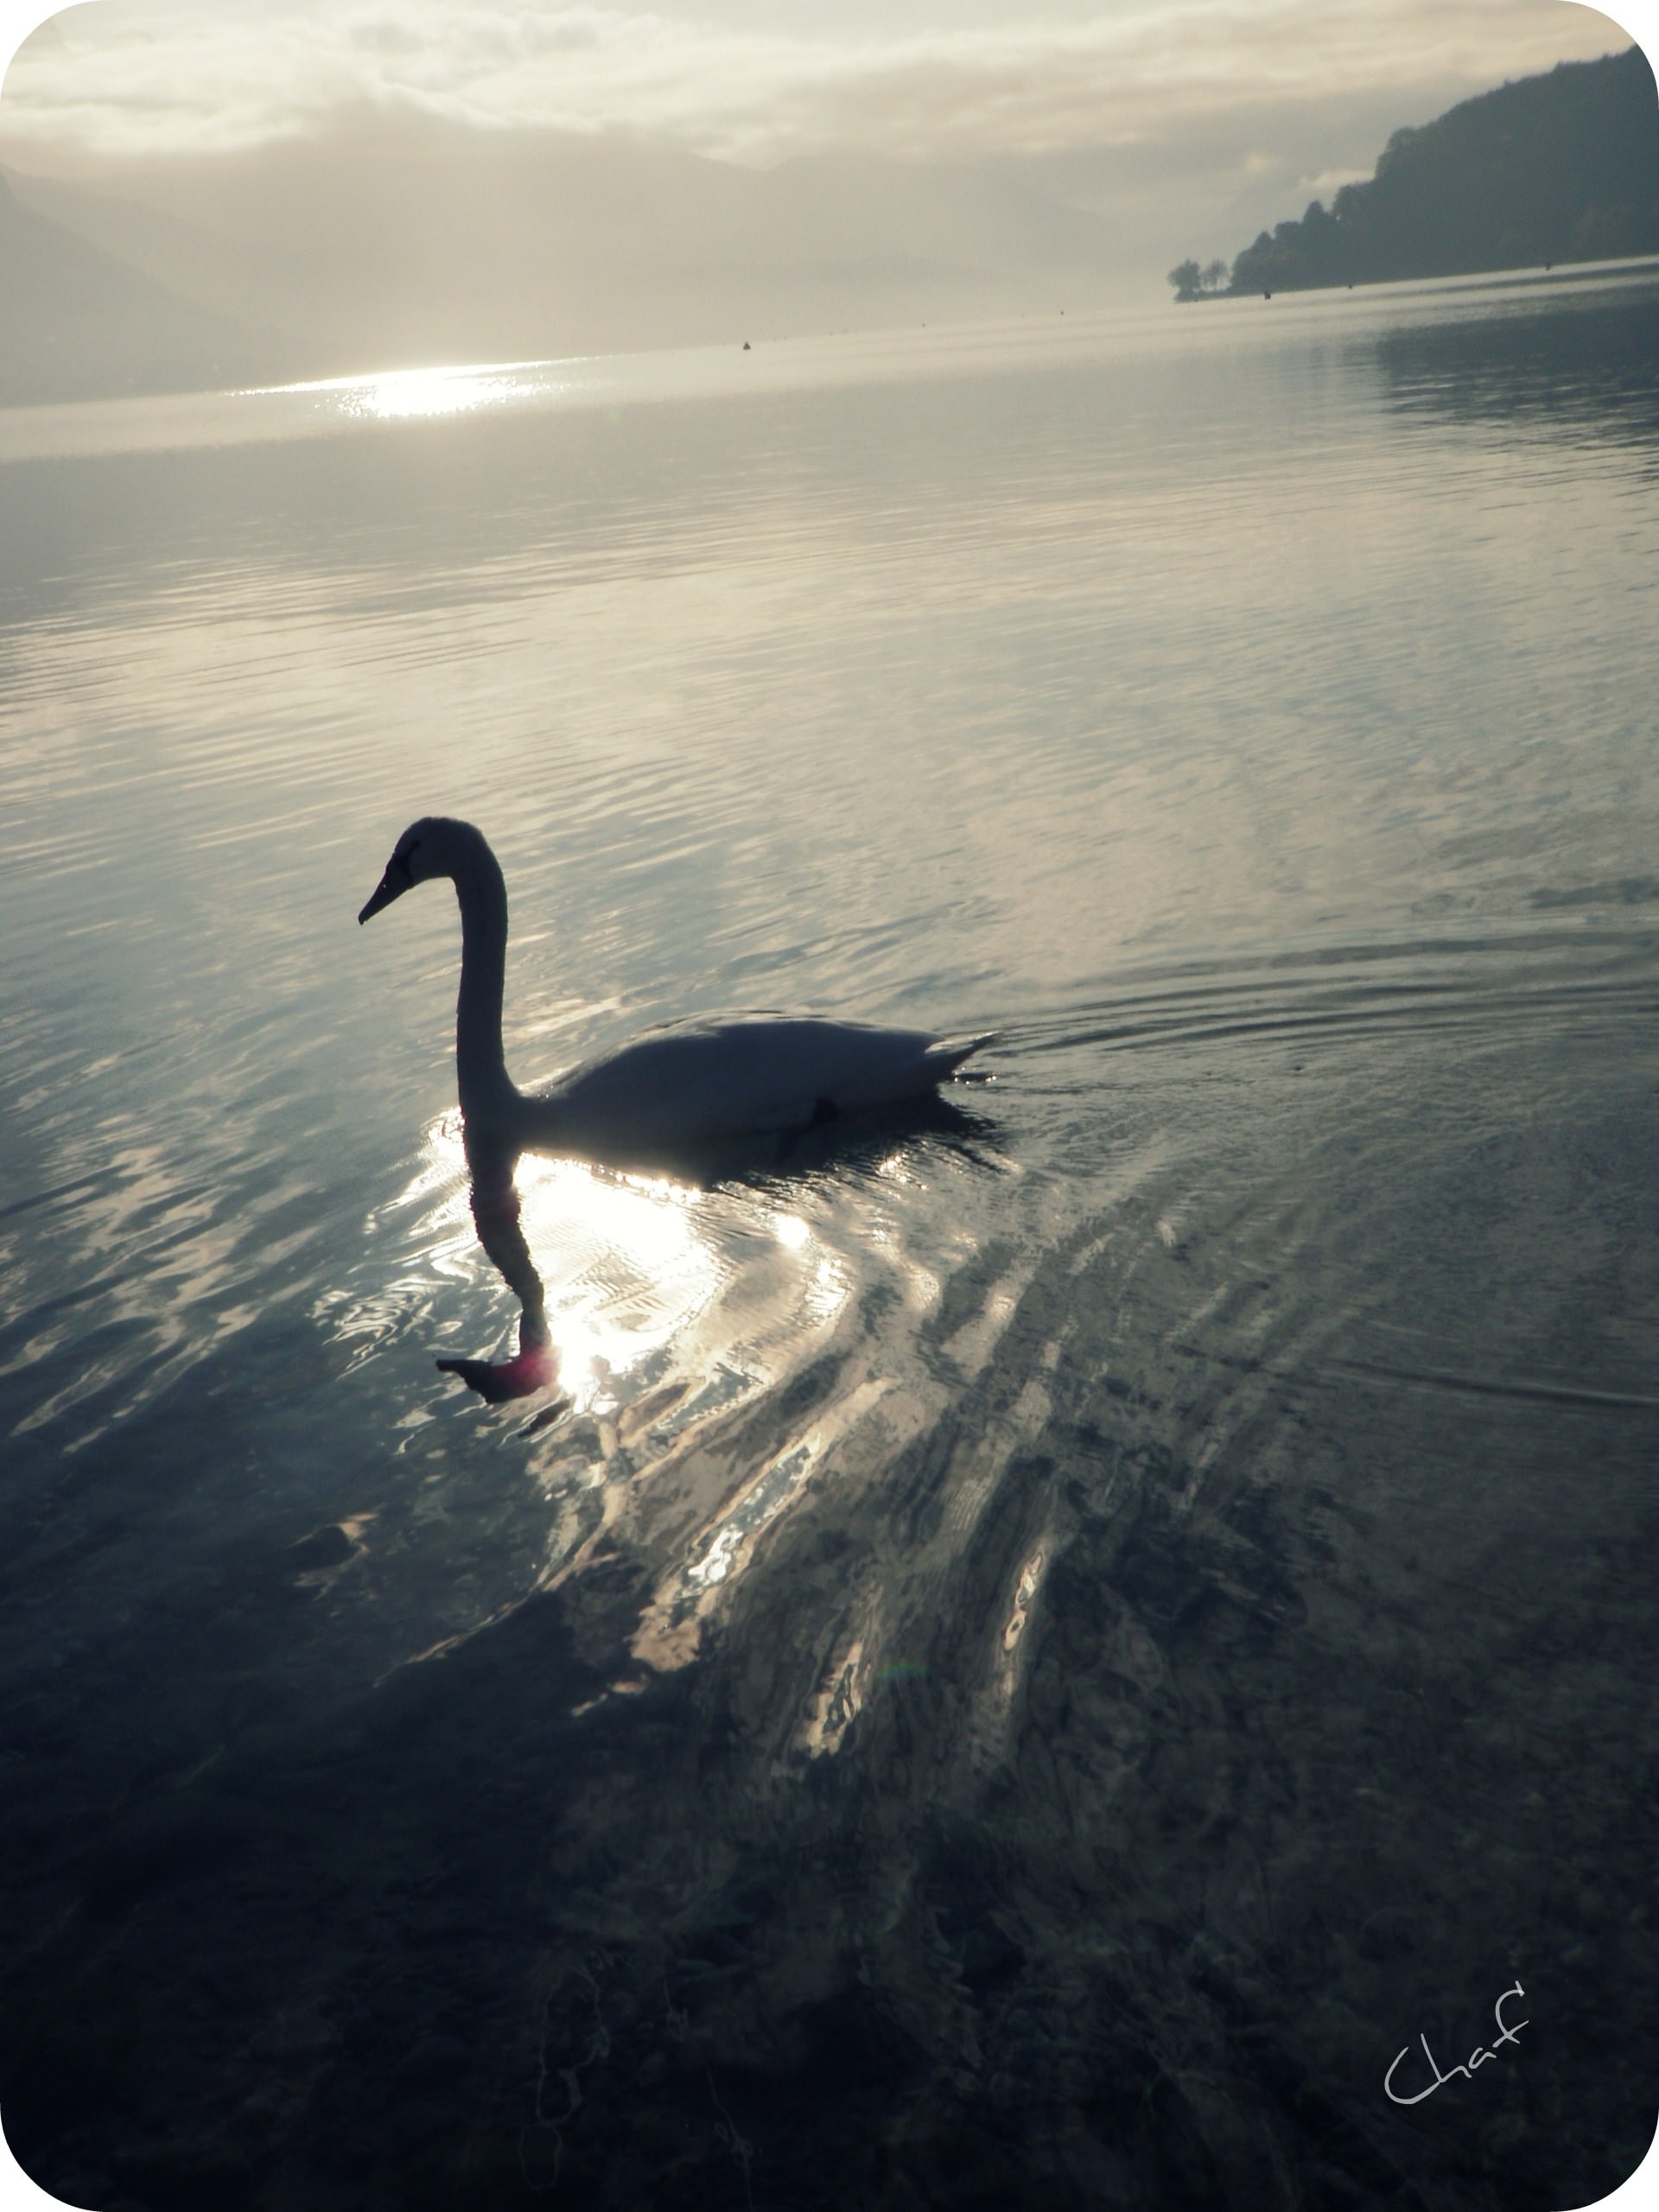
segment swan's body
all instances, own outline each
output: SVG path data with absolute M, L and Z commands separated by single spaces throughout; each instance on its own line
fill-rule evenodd
M 928 1033 L 824 1020 L 757 1016 L 712 1024 L 687 1025 L 651 1034 L 582 1068 L 547 1093 L 520 1100 L 520 1148 L 578 1154 L 595 1160 L 660 1157 L 677 1149 L 753 1136 L 782 1135 L 930 1095 L 975 1046 L 943 1046 Z
M 576 1156 L 616 1165 L 652 1162 L 697 1147 L 787 1133 L 926 1096 L 986 1039 L 945 1044 L 925 1032 L 812 1019 L 755 1017 L 661 1030 L 591 1063 L 540 1096 L 520 1092 L 506 1071 L 500 1033 L 508 916 L 505 887 L 499 864 L 481 833 L 466 822 L 432 817 L 406 829 L 359 920 L 364 921 L 421 880 L 448 876 L 455 884 L 462 925 L 462 962 L 457 1013 L 457 1071 L 468 1152 L 474 1159 L 505 1159 L 526 1150 Z

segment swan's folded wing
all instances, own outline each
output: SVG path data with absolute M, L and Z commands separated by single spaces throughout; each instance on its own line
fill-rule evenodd
M 929 1033 L 823 1020 L 759 1018 L 658 1031 L 577 1071 L 549 1095 L 547 1104 L 571 1142 L 579 1146 L 589 1139 L 650 1144 L 798 1128 L 841 1113 L 867 1110 L 924 1095 L 945 1077 L 982 1040 L 945 1046 Z

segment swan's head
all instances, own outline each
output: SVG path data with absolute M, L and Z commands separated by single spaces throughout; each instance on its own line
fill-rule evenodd
M 360 925 L 418 883 L 435 877 L 456 877 L 474 849 L 483 842 L 479 832 L 467 823 L 444 817 L 424 817 L 410 824 L 399 838 L 376 889 L 358 916 Z

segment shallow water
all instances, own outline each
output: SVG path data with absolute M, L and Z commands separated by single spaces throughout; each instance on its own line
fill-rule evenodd
M 1647 2148 L 1659 2075 L 1652 1887 L 1659 883 L 1652 696 L 1659 279 L 1618 269 L 1552 282 L 1401 288 L 1147 316 L 0 415 L 6 1175 L 0 1242 L 6 1996 L 0 2099 L 11 2144 L 47 2187 L 87 2206 L 959 2205 L 1567 2207 L 1606 2193 Z M 865 1129 L 706 1191 L 534 1162 L 519 1177 L 570 1399 L 486 1410 L 431 1366 L 511 1339 L 513 1306 L 473 1240 L 453 1098 L 454 902 L 436 888 L 353 926 L 398 830 L 424 810 L 475 818 L 502 856 L 513 902 L 507 1051 L 528 1084 L 667 1017 L 761 1005 L 998 1033 L 944 1113 Z M 1520 1981 L 1527 2031 L 1410 2108 L 1383 2094 L 1389 2062 L 1422 2033 L 1450 2067 Z

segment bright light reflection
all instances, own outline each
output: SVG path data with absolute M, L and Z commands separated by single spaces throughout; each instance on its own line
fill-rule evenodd
M 548 1319 L 560 1363 L 560 1386 L 584 1412 L 611 1395 L 609 1382 L 675 1338 L 717 1296 L 727 1272 L 699 1217 L 705 1194 L 661 1178 L 601 1173 L 582 1161 L 522 1157 L 516 1175 L 524 1232 L 545 1287 Z M 429 1262 L 445 1274 L 472 1273 L 483 1260 L 474 1227 L 459 1117 L 451 1115 L 428 1130 L 423 1168 L 403 1196 L 404 1204 L 431 1203 L 417 1230 Z
M 607 1506 L 598 1527 L 567 1497 L 543 1587 L 582 1572 L 596 1540 L 626 1541 L 658 1564 L 654 1592 L 631 1642 L 635 1658 L 658 1672 L 682 1667 L 696 1656 L 708 1616 L 755 1556 L 764 1531 L 799 1501 L 824 1461 L 881 1406 L 887 1444 L 925 1418 L 914 1389 L 894 1414 L 895 1376 L 867 1368 L 787 1430 L 757 1468 L 747 1450 L 731 1458 L 718 1443 L 734 1399 L 750 1395 L 808 1357 L 847 1309 L 855 1279 L 801 1214 L 724 1193 L 718 1198 L 664 1178 L 599 1171 L 582 1161 L 523 1157 L 516 1173 L 522 1230 L 542 1281 L 560 1386 L 578 1412 L 595 1416 L 606 1457 L 623 1444 L 620 1480 L 606 1479 Z M 397 1240 L 421 1276 L 443 1275 L 471 1290 L 498 1281 L 476 1235 L 459 1115 L 452 1112 L 427 1128 L 421 1163 L 396 1204 L 410 1215 Z M 830 1747 L 855 1703 L 852 1686 L 834 1705 L 847 1714 L 821 1732 Z
M 504 397 L 505 381 L 502 378 L 448 370 L 399 372 L 377 379 L 365 388 L 361 411 L 382 419 L 409 416 L 429 416 L 463 412 Z
M 525 372 L 547 366 L 538 363 L 461 365 L 391 372 L 292 385 L 278 388 L 286 392 L 315 394 L 334 398 L 342 414 L 362 420 L 435 417 L 471 411 L 550 389 L 544 380 L 528 379 Z

